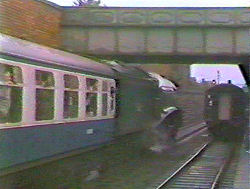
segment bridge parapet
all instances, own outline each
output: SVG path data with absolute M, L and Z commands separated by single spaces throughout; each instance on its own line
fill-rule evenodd
M 62 24 L 65 25 L 73 25 L 96 26 L 163 26 L 210 26 L 224 26 L 239 27 L 250 26 L 250 8 L 120 8 L 108 7 L 92 8 L 94 7 L 86 8 L 76 8 L 72 7 L 64 9 L 64 18 Z
M 194 63 L 208 61 L 212 58 L 212 61 L 229 62 L 248 62 L 247 58 L 250 54 L 250 8 L 114 8 L 110 7 L 94 8 L 85 8 L 63 7 L 62 31 L 63 47 L 66 50 L 83 55 L 88 55 L 97 56 L 104 58 L 118 59 L 127 62 L 165 62 L 179 62 Z

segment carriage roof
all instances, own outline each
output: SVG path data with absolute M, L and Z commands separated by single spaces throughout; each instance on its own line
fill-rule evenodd
M 205 92 L 207 93 L 211 93 L 209 94 L 213 93 L 215 94 L 224 93 L 229 93 L 239 95 L 244 95 L 244 91 L 239 87 L 235 85 L 231 84 L 218 84 L 220 85 L 216 85 L 210 88 Z
M 70 67 L 83 70 L 89 72 L 95 73 L 99 73 L 110 76 L 114 76 L 114 72 L 110 66 L 106 65 L 88 58 L 77 55 L 60 50 L 41 45 L 31 42 L 13 37 L 0 33 L 0 53 L 21 58 L 27 59 L 40 62 L 62 66 Z

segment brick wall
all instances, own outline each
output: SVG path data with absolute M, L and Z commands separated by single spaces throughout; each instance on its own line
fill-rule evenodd
M 175 94 L 175 99 L 177 103 L 178 108 L 180 108 L 183 112 L 183 118 L 184 126 L 190 126 L 198 123 L 203 122 L 204 97 L 206 91 L 210 86 L 202 84 L 199 84 L 193 81 L 190 77 L 190 65 L 180 64 L 167 64 L 169 65 L 164 64 L 158 65 L 160 64 L 146 64 L 144 65 L 140 65 L 139 67 L 147 71 L 155 72 L 161 75 L 166 76 L 166 78 L 171 80 L 178 84 L 179 87 L 177 92 Z
M 180 91 L 176 92 L 175 97 L 177 104 L 178 108 L 180 108 L 183 112 L 183 126 L 188 126 L 195 125 L 195 124 L 203 122 L 203 118 L 204 100 L 204 94 L 205 90 L 203 89 L 196 89 L 192 90 L 190 89 L 188 90 L 178 90 Z
M 23 39 L 37 43 L 52 47 L 59 48 L 61 43 L 59 32 L 60 32 L 60 28 L 61 14 L 60 9 L 53 6 L 45 2 L 36 0 L 0 0 L 0 32 L 5 34 Z

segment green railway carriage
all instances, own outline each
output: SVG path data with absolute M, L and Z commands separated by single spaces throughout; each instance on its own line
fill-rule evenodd
M 207 90 L 205 94 L 204 113 L 204 119 L 206 122 L 209 130 L 211 134 L 220 139 L 226 139 L 232 141 L 242 139 L 246 131 L 247 125 L 249 124 L 247 111 L 248 105 L 248 101 L 247 96 L 243 90 L 239 87 L 235 85 L 231 84 L 220 84 L 214 86 Z

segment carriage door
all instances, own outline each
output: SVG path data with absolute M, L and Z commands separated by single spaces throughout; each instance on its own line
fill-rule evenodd
M 222 94 L 224 95 L 219 96 L 218 103 L 218 119 L 221 120 L 227 120 L 231 119 L 231 115 L 232 101 L 231 95 L 227 94 Z

